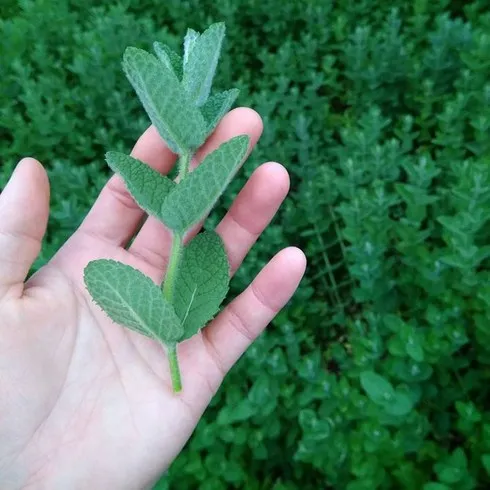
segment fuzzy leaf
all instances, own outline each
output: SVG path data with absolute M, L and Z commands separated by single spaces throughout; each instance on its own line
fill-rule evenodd
M 154 42 L 153 46 L 155 53 L 160 60 L 164 63 L 167 68 L 172 69 L 175 74 L 180 81 L 182 79 L 183 71 L 182 60 L 180 56 L 176 53 L 169 47 L 161 42 Z
M 229 111 L 239 94 L 239 89 L 233 89 L 218 93 L 208 98 L 205 104 L 201 107 L 201 111 L 207 124 L 206 134 L 208 135 L 213 132 L 219 122 L 225 114 Z
M 139 271 L 127 265 L 111 260 L 102 259 L 90 262 L 85 269 L 84 274 L 85 284 L 94 301 L 114 322 L 127 327 L 139 333 L 155 339 L 167 344 L 174 344 L 182 335 L 183 331 L 181 323 L 172 306 L 164 299 L 160 288 L 149 278 Z
M 123 68 L 141 101 L 150 119 L 173 152 L 180 154 L 200 146 L 205 138 L 206 124 L 202 115 L 182 88 L 180 83 L 175 73 L 161 62 L 154 56 L 142 50 L 131 47 L 124 52 Z
M 184 233 L 208 214 L 229 183 L 243 159 L 247 151 L 249 138 L 245 135 L 235 137 L 224 143 L 216 150 L 207 156 L 202 163 L 181 182 L 172 191 L 165 200 L 162 207 L 162 221 L 172 230 L 177 233 Z
M 158 172 L 143 162 L 123 153 L 115 152 L 106 152 L 106 160 L 111 169 L 122 177 L 129 191 L 139 206 L 149 214 L 160 218 L 160 215 L 162 202 L 176 184 L 171 180 Z
M 198 235 L 185 247 L 175 289 L 175 295 L 174 308 L 182 323 L 184 331 L 182 340 L 192 337 L 211 320 L 218 310 L 228 291 L 229 281 L 229 264 L 222 240 L 216 232 L 205 232 Z
M 208 99 L 220 54 L 223 40 L 225 35 L 225 23 L 217 23 L 212 25 L 201 34 L 196 36 L 195 31 L 188 31 L 184 42 L 185 54 L 183 81 L 184 86 L 192 99 L 196 102 L 197 106 L 203 105 Z
M 197 41 L 200 35 L 200 33 L 190 28 L 188 28 L 186 35 L 184 39 L 184 55 L 183 62 L 184 66 L 188 63 L 189 57 L 189 56 Z

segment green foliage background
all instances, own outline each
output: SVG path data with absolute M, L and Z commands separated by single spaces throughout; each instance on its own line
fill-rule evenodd
M 234 292 L 240 291 L 273 253 L 288 243 L 304 247 L 309 259 L 307 276 L 294 300 L 231 372 L 189 444 L 157 488 L 279 490 L 328 488 L 354 490 L 389 489 L 434 490 L 490 488 L 490 225 L 490 8 L 488 1 L 276 0 L 219 1 L 135 0 L 115 4 L 90 0 L 2 0 L 0 30 L 1 85 L 0 96 L 0 186 L 6 182 L 18 158 L 32 154 L 48 167 L 52 185 L 52 212 L 47 239 L 37 267 L 49 258 L 82 219 L 108 174 L 102 155 L 108 150 L 127 151 L 148 122 L 121 69 L 120 58 L 127 44 L 149 49 L 156 39 L 178 48 L 187 26 L 201 30 L 216 20 L 227 22 L 227 41 L 216 84 L 217 88 L 240 87 L 240 104 L 254 107 L 264 118 L 265 133 L 248 166 L 229 190 L 215 216 L 220 216 L 253 168 L 267 159 L 283 162 L 292 173 L 292 194 L 233 282 Z

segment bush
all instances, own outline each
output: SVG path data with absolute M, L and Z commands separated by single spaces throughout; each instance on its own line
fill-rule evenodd
M 490 62 L 490 10 L 486 1 L 417 0 L 413 2 L 248 0 L 215 2 L 139 0 L 101 7 L 94 1 L 24 0 L 6 3 L 0 27 L 0 45 L 5 67 L 0 95 L 1 185 L 6 181 L 17 158 L 31 153 L 47 165 L 53 185 L 52 214 L 45 246 L 37 267 L 47 260 L 82 219 L 108 173 L 101 157 L 108 148 L 126 151 L 148 122 L 120 69 L 121 53 L 128 44 L 148 48 L 155 38 L 176 46 L 188 25 L 201 30 L 213 21 L 226 20 L 229 36 L 216 85 L 241 87 L 240 103 L 254 108 L 264 117 L 265 133 L 250 163 L 230 189 L 215 216 L 220 216 L 253 168 L 263 160 L 278 160 L 288 167 L 293 181 L 292 194 L 233 282 L 237 293 L 275 251 L 287 243 L 302 246 L 310 259 L 307 276 L 293 301 L 232 371 L 188 445 L 157 488 L 284 490 L 299 488 L 442 490 L 487 488 L 490 483 L 490 287 L 487 283 L 490 273 Z

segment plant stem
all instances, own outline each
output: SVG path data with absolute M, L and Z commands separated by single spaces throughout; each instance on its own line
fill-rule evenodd
M 174 232 L 172 242 L 172 246 L 164 282 L 162 286 L 162 291 L 165 298 L 170 304 L 174 303 L 175 286 L 178 276 L 183 247 L 183 236 Z M 177 352 L 177 346 L 174 344 L 168 348 L 168 355 L 172 384 L 174 392 L 180 392 L 182 388 L 181 378 Z M 178 180 L 181 181 L 188 175 L 192 153 L 189 151 L 181 155 L 179 159 L 179 169 Z
M 176 280 L 178 276 L 178 272 L 183 245 L 183 237 L 178 234 L 174 234 L 172 244 L 171 254 L 170 255 L 165 279 L 162 287 L 162 291 L 165 298 L 170 304 L 173 304 Z M 168 356 L 172 382 L 174 392 L 179 392 L 182 388 L 179 364 L 177 354 L 176 345 L 168 347 Z
M 180 156 L 178 165 L 179 169 L 178 178 L 179 181 L 183 180 L 187 175 L 189 171 L 190 163 L 192 155 L 191 152 L 187 152 L 185 153 L 184 153 Z
M 182 386 L 180 370 L 178 361 L 177 350 L 177 344 L 173 344 L 175 345 L 170 346 L 168 350 L 168 355 L 172 384 L 174 392 L 178 393 L 182 390 Z
M 165 299 L 171 304 L 173 304 L 175 285 L 178 274 L 183 245 L 183 237 L 178 234 L 174 234 L 173 237 L 172 246 L 165 278 L 162 289 Z

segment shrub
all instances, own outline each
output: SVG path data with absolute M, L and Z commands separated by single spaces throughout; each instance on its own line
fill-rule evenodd
M 175 45 L 188 25 L 200 29 L 219 19 L 227 22 L 228 39 L 216 86 L 241 88 L 240 103 L 254 108 L 264 117 L 265 133 L 249 165 L 231 187 L 214 220 L 221 214 L 258 162 L 273 159 L 284 163 L 292 174 L 292 194 L 233 282 L 235 292 L 241 289 L 277 249 L 287 243 L 303 246 L 310 260 L 307 276 L 293 301 L 232 371 L 186 448 L 157 487 L 219 489 L 233 488 L 286 490 L 300 488 L 441 490 L 487 488 L 490 482 L 490 412 L 488 408 L 490 351 L 489 224 L 490 190 L 490 10 L 486 1 L 460 2 L 418 0 L 414 2 L 248 0 L 244 2 L 189 2 L 141 0 L 98 8 L 97 2 L 26 0 L 9 4 L 0 26 L 0 44 L 6 68 L 2 76 L 0 127 L 3 184 L 17 158 L 29 152 L 47 164 L 53 184 L 52 215 L 40 266 L 77 226 L 104 180 L 103 154 L 107 148 L 126 151 L 147 123 L 119 68 L 122 51 L 129 44 L 147 48 L 154 39 Z

